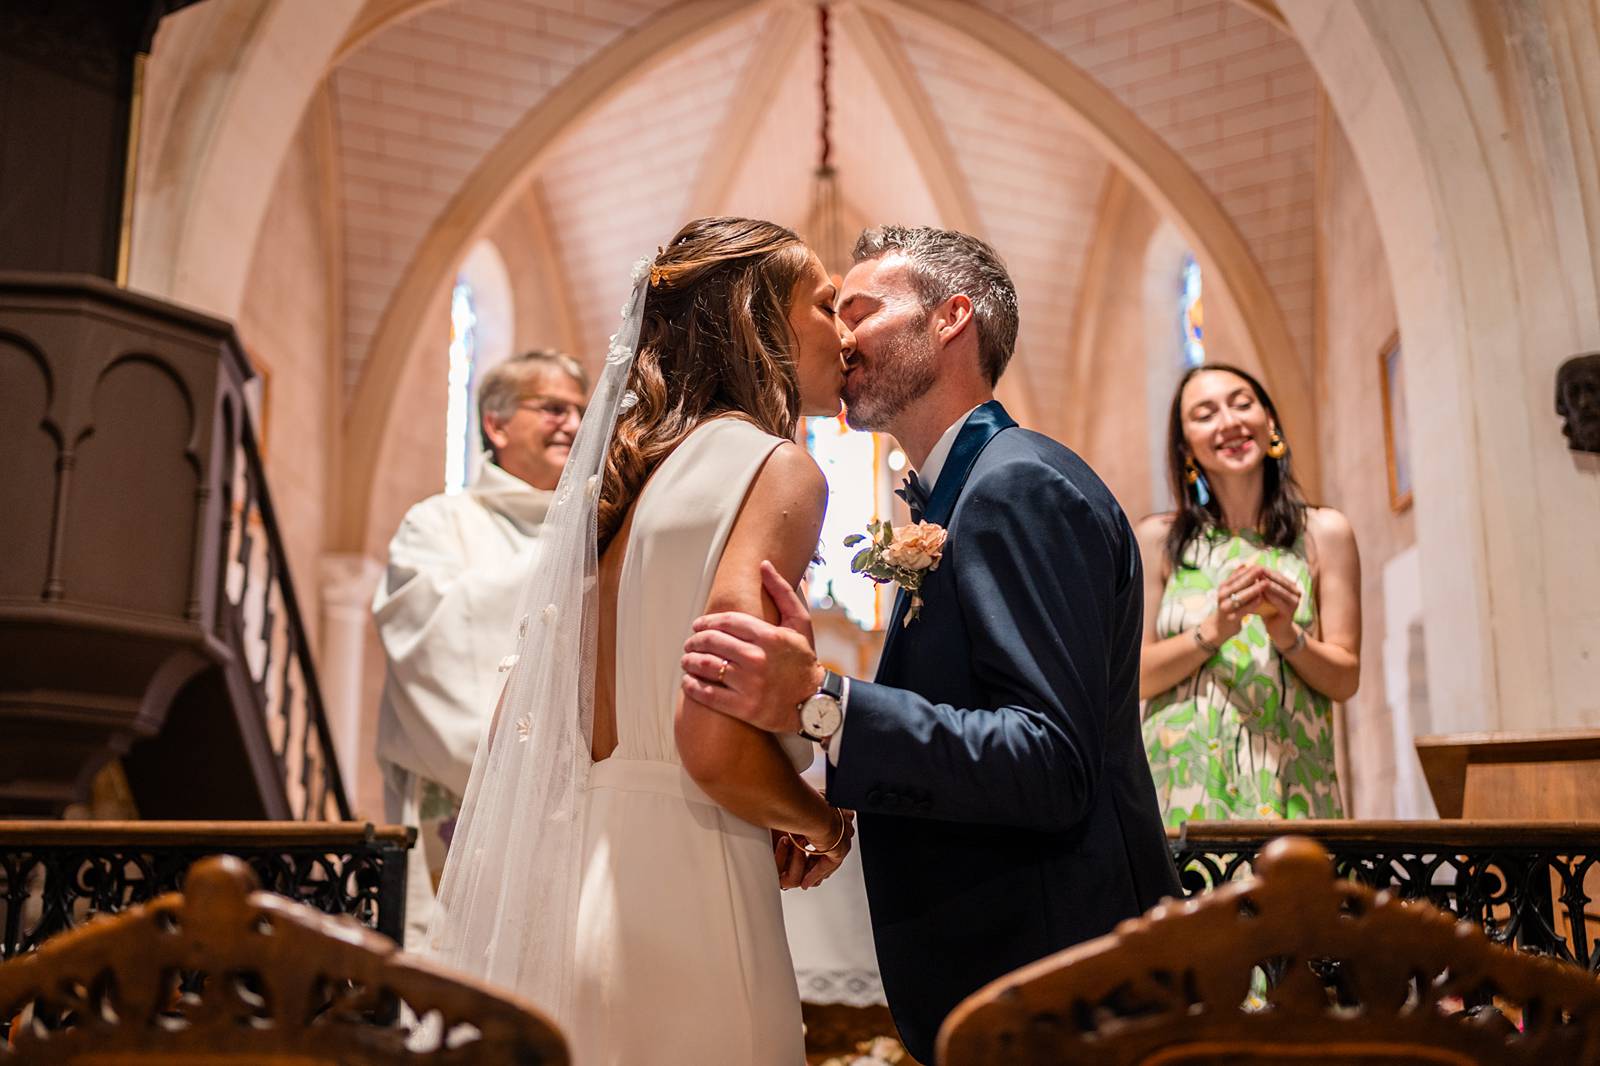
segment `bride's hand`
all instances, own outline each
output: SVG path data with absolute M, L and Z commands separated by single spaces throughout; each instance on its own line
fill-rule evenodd
M 800 887 L 807 871 L 808 860 L 805 854 L 794 844 L 788 833 L 773 829 L 774 855 L 779 877 L 780 888 L 785 890 Z
M 806 855 L 808 863 L 798 884 L 803 890 L 818 886 L 841 867 L 852 846 L 854 827 L 854 811 L 840 810 L 844 823 L 844 831 L 837 846 L 829 852 Z

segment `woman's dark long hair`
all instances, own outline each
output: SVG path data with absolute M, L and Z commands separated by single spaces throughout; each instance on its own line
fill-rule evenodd
M 770 222 L 740 218 L 706 218 L 688 223 L 653 261 L 638 353 L 627 386 L 638 402 L 620 414 L 606 460 L 597 520 L 598 549 L 602 554 L 619 531 L 630 508 L 656 467 L 702 423 L 723 415 L 738 414 L 774 436 L 793 437 L 798 422 L 800 402 L 795 345 L 787 317 L 792 295 L 809 262 L 809 249 L 794 232 Z
M 1172 568 L 1177 569 L 1191 541 L 1222 526 L 1221 507 L 1214 495 L 1202 506 L 1196 486 L 1188 483 L 1185 467 L 1190 456 L 1183 431 L 1182 395 L 1187 384 L 1201 372 L 1227 372 L 1247 382 L 1287 445 L 1288 435 L 1269 394 L 1255 376 L 1234 366 L 1208 362 L 1188 370 L 1178 383 L 1170 405 L 1167 444 L 1169 481 L 1176 504 L 1174 519 L 1166 541 L 1166 552 Z M 1263 497 L 1257 510 L 1257 530 L 1268 545 L 1279 548 L 1293 548 L 1305 531 L 1307 503 L 1291 469 L 1291 453 L 1287 451 L 1281 459 L 1264 458 Z

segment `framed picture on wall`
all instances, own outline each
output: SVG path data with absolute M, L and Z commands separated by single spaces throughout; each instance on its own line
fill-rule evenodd
M 1407 510 L 1413 503 L 1413 490 L 1410 439 L 1406 418 L 1404 365 L 1399 335 L 1395 332 L 1379 351 L 1379 365 L 1389 492 L 1392 510 L 1398 513 Z

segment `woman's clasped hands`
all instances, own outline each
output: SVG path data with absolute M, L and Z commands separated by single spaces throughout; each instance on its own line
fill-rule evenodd
M 1217 589 L 1217 611 L 1202 624 L 1202 636 L 1212 644 L 1219 644 L 1236 636 L 1243 627 L 1246 618 L 1253 614 L 1261 617 L 1274 644 L 1280 646 L 1294 642 L 1296 635 L 1294 618 L 1302 597 L 1302 590 L 1292 578 L 1260 564 L 1248 564 L 1236 568 Z

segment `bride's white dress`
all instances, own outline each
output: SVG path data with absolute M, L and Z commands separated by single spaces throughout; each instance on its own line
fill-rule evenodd
M 720 808 L 696 786 L 680 763 L 673 735 L 682 649 L 694 618 L 703 613 L 723 548 L 752 481 L 780 439 L 737 419 L 718 419 L 699 427 L 659 466 L 636 502 L 620 576 L 615 647 L 616 752 L 593 766 L 584 798 L 584 869 L 578 914 L 576 1007 L 571 1037 L 576 1066 L 799 1066 L 805 1062 L 800 1004 L 786 936 L 770 833 Z M 796 737 L 783 739 L 797 769 L 811 762 L 810 743 Z

